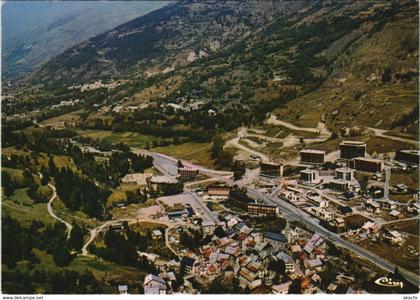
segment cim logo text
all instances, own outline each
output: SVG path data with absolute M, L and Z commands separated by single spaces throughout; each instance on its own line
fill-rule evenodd
M 398 287 L 403 288 L 403 282 L 394 280 L 390 278 L 386 277 L 382 277 L 375 280 L 375 282 L 376 284 L 387 287 Z

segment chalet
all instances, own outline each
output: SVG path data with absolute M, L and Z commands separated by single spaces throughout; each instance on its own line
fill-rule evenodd
M 352 208 L 348 206 L 339 206 L 341 207 L 337 207 L 339 208 L 337 209 L 340 214 L 347 216 L 351 215 L 353 212 Z
M 407 212 L 414 213 L 414 214 L 418 214 L 420 210 L 420 204 L 418 203 L 412 203 L 408 205 L 407 204 L 406 210 L 407 208 Z
M 310 269 L 319 267 L 323 265 L 323 262 L 319 259 L 313 259 L 309 260 L 306 260 L 304 261 L 304 265 L 306 269 Z
M 408 189 L 407 185 L 403 184 L 397 184 L 397 185 L 393 187 L 393 192 L 398 193 L 405 193 L 409 190 Z
M 378 232 L 380 228 L 380 227 L 377 223 L 369 221 L 367 221 L 361 228 L 362 232 L 369 233 L 367 234 Z
M 368 199 L 365 203 L 365 210 L 368 212 L 372 213 L 376 213 L 380 211 L 380 204 L 371 199 Z
M 154 274 L 150 274 L 145 277 L 143 285 L 145 295 L 146 294 L 166 294 L 167 292 L 167 286 L 165 280 L 163 280 L 160 276 L 152 275 Z
M 389 212 L 389 215 L 393 218 L 397 219 L 401 219 L 405 217 L 404 216 L 403 213 L 397 210 L 393 210 Z
M 128 286 L 126 285 L 118 285 L 118 290 L 119 294 L 128 294 Z
M 380 208 L 384 210 L 393 210 L 397 208 L 396 203 L 394 201 L 390 200 L 382 199 L 380 199 L 376 201 L 380 204 Z
M 213 234 L 214 230 L 215 230 L 216 224 L 212 221 L 203 221 L 201 225 L 201 226 L 203 233 L 203 234 L 208 235 Z
M 152 238 L 154 239 L 158 239 L 162 237 L 162 232 L 159 230 L 153 230 L 152 233 Z
M 259 278 L 257 273 L 252 271 L 247 268 L 243 268 L 238 272 L 239 276 L 239 282 L 241 287 L 244 288 L 248 287 L 251 291 L 252 290 L 262 285 L 262 280 Z
M 339 217 L 338 218 L 334 218 L 334 219 L 330 221 L 330 225 L 337 228 L 344 228 L 346 225 L 346 223 L 344 219 Z
M 401 233 L 400 233 L 397 231 L 384 230 L 384 231 L 382 236 L 383 240 L 387 241 L 391 244 L 395 246 L 399 246 L 401 245 L 403 241 Z
M 280 233 L 269 232 L 265 232 L 264 235 L 264 241 L 270 244 L 275 250 L 284 249 L 285 245 L 287 244 L 288 240 L 286 236 Z
M 273 285 L 272 288 L 272 292 L 275 294 L 288 294 L 289 288 L 291 284 L 291 281 L 288 281 L 288 282 L 277 285 Z

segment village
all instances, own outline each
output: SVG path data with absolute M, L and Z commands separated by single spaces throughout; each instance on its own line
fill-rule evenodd
M 260 161 L 258 171 L 234 183 L 230 178 L 193 165 L 174 160 L 171 165 L 170 158 L 154 155 L 155 165 L 163 174 L 130 175 L 125 179 L 134 181 L 143 180 L 151 190 L 166 189 L 183 181 L 184 191 L 179 194 L 158 198 L 159 207 L 148 217 L 170 225 L 166 231 L 156 230 L 152 232 L 153 239 L 163 239 L 177 258 L 169 261 L 153 253 L 141 253 L 159 270 L 159 274 L 149 274 L 144 281 L 144 293 L 149 294 L 162 294 L 178 292 L 185 293 L 200 293 L 215 282 L 225 282 L 237 291 L 280 294 L 297 293 L 368 293 L 360 277 L 349 263 L 350 252 L 340 256 L 334 242 L 328 241 L 334 237 L 357 246 L 356 250 L 369 251 L 376 258 L 388 260 L 404 274 L 418 267 L 419 252 L 418 237 L 408 232 L 398 230 L 398 224 L 418 228 L 419 193 L 408 188 L 404 181 L 391 185 L 392 172 L 417 170 L 420 152 L 415 150 L 398 151 L 394 159 L 381 160 L 368 157 L 365 142 L 343 141 L 340 145 L 340 157 L 335 163 L 335 169 L 325 168 L 325 152 L 316 150 L 301 150 L 300 155 L 301 169 L 295 174 L 283 177 L 283 165 L 275 162 Z M 191 236 L 197 232 L 204 237 L 205 243 L 188 247 L 185 236 Z M 368 281 L 381 273 L 380 266 L 361 267 L 369 276 Z M 323 228 L 322 233 L 304 226 L 308 219 Z M 292 207 L 288 213 L 283 207 Z

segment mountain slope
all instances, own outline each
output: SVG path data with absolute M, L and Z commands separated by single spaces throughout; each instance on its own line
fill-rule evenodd
M 122 2 L 58 1 L 48 2 L 36 1 L 22 2 L 6 1 L 2 8 L 2 42 L 3 78 L 10 78 L 29 71 L 34 67 L 60 53 L 66 49 L 79 43 L 86 39 L 168 4 L 169 2 L 132 1 Z
M 370 2 L 305 1 L 297 2 L 240 2 L 195 2 L 187 1 L 173 4 L 127 23 L 68 50 L 47 63 L 29 78 L 44 90 L 54 91 L 55 100 L 83 97 L 75 92 L 75 84 L 90 83 L 100 80 L 118 88 L 92 90 L 84 96 L 89 99 L 82 125 L 88 127 L 105 124 L 106 129 L 139 131 L 147 134 L 192 136 L 205 139 L 220 131 L 230 131 L 244 124 L 258 124 L 265 120 L 268 112 L 274 111 L 282 118 L 298 124 L 313 126 L 322 120 L 327 120 L 327 126 L 338 134 L 348 134 L 353 126 L 367 126 L 416 132 L 418 85 L 418 11 L 416 1 L 403 1 L 386 3 Z M 168 102 L 183 107 L 188 100 L 206 103 L 193 111 L 174 114 L 169 109 Z M 125 110 L 111 111 L 117 104 L 123 107 L 138 108 L 136 113 L 129 113 Z M 218 113 L 214 118 L 208 115 L 209 109 Z M 26 98 L 33 102 L 37 95 Z

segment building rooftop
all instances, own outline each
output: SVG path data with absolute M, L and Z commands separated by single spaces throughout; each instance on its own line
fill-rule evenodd
M 178 182 L 176 179 L 168 176 L 154 176 L 150 178 L 149 177 L 149 181 L 153 183 L 163 183 L 174 184 Z
M 281 164 L 276 162 L 270 161 L 262 161 L 261 160 L 260 165 L 264 164 L 262 165 L 267 165 L 275 167 L 277 167 L 281 166 Z
M 347 172 L 354 172 L 355 170 L 348 167 L 339 167 L 341 168 L 336 168 L 335 171 L 338 172 L 346 173 Z
M 355 160 L 359 160 L 373 162 L 379 163 L 383 162 L 381 160 L 367 157 L 357 157 L 353 159 Z
M 320 172 L 314 169 L 303 169 L 305 170 L 301 170 L 300 173 L 309 174 L 318 173 Z
M 286 242 L 288 241 L 286 236 L 280 233 L 269 232 L 265 232 L 264 234 L 264 238 L 265 238 L 281 242 Z
M 400 152 L 407 153 L 411 154 L 420 155 L 420 150 L 400 150 Z
M 343 141 L 339 144 L 342 145 L 347 145 L 362 146 L 366 146 L 366 143 L 361 141 Z
M 299 151 L 301 152 L 299 153 L 308 153 L 321 154 L 325 154 L 326 152 L 322 150 L 308 149 L 303 149 Z
M 151 281 L 156 281 L 162 284 L 166 284 L 166 282 L 159 276 L 151 274 L 150 274 L 146 276 L 144 280 L 144 285 L 145 285 Z

